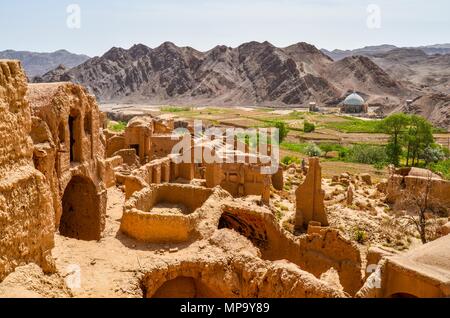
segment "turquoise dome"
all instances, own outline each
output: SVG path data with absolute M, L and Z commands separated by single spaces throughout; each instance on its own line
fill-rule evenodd
M 363 98 L 359 95 L 357 93 L 353 93 L 347 97 L 344 101 L 343 103 L 344 105 L 361 106 L 365 104 L 365 102 Z

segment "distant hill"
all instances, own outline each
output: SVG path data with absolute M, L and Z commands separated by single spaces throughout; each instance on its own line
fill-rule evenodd
M 410 95 L 402 85 L 369 59 L 362 57 L 346 59 L 336 62 L 312 45 L 305 43 L 298 43 L 285 48 L 278 48 L 268 42 L 248 42 L 236 48 L 218 46 L 207 52 L 201 52 L 189 47 L 179 47 L 168 41 L 153 49 L 141 44 L 135 45 L 129 49 L 113 48 L 100 57 L 95 57 L 78 66 L 66 71 L 60 68 L 45 75 L 39 81 L 49 81 L 68 80 L 85 85 L 102 101 L 194 104 L 237 105 L 298 105 L 313 101 L 325 104 L 336 104 L 344 98 L 349 91 L 357 90 L 370 101 L 374 100 L 377 104 L 396 103 Z
M 370 56 L 382 53 L 385 53 L 395 49 L 403 49 L 396 46 L 384 44 L 385 45 L 373 46 L 369 46 L 362 48 L 351 50 L 344 50 L 336 49 L 332 51 L 329 51 L 325 49 L 322 49 L 322 52 L 329 56 L 334 60 L 340 60 L 346 57 L 350 56 L 359 55 Z M 448 44 L 439 44 L 427 46 L 413 47 L 408 47 L 404 49 L 417 49 L 423 51 L 426 55 L 443 54 L 450 54 L 450 43 Z
M 24 51 L 5 50 L 0 52 L 0 59 L 16 59 L 21 61 L 27 75 L 30 79 L 36 76 L 40 76 L 54 69 L 60 65 L 63 65 L 69 68 L 77 66 L 81 64 L 90 58 L 90 56 L 74 54 L 64 50 L 59 50 L 52 53 L 40 53 Z

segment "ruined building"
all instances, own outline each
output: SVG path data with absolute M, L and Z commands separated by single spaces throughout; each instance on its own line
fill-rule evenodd
M 353 176 L 347 173 L 329 180 L 322 180 L 319 158 L 310 158 L 308 166 L 274 167 L 273 175 L 262 173 L 271 163 L 264 151 L 248 152 L 248 147 L 235 141 L 228 144 L 220 135 L 212 140 L 197 136 L 178 152 L 172 153 L 173 146 L 186 137 L 193 137 L 194 132 L 188 129 L 184 135 L 173 135 L 174 127 L 182 127 L 171 119 L 142 116 L 130 120 L 124 132 L 115 133 L 105 129 L 105 118 L 99 111 L 94 98 L 78 85 L 67 83 L 27 85 L 25 76 L 19 62 L 0 60 L 0 297 L 13 295 L 17 292 L 35 296 L 88 297 L 234 297 L 449 297 L 449 240 L 447 218 L 442 224 L 442 238 L 405 253 L 386 251 L 374 245 L 367 250 L 348 228 L 370 221 L 365 229 L 371 231 L 375 240 L 382 240 L 374 229 L 392 219 L 383 199 L 401 205 L 403 197 L 429 189 L 429 203 L 435 208 L 448 207 L 448 184 L 436 175 L 429 177 L 419 170 L 395 171 L 389 180 L 376 185 L 368 174 Z M 63 280 L 74 270 L 73 265 L 79 266 L 84 278 L 77 288 Z M 207 160 L 210 155 L 222 160 L 218 164 Z M 179 161 L 185 154 L 192 161 Z M 194 159 L 192 153 L 199 152 L 202 157 Z M 392 226 L 388 230 L 396 234 L 399 230 Z M 375 273 L 368 271 L 369 266 L 375 266 Z
M 27 90 L 27 80 L 19 61 L 0 61 L 0 234 L 0 281 L 13 271 L 18 266 L 33 262 L 41 266 L 45 270 L 50 272 L 53 268 L 53 261 L 50 254 L 54 244 L 54 213 L 50 189 L 43 174 L 34 168 L 33 161 L 33 143 L 30 137 L 32 123 L 29 103 L 25 98 Z
M 94 97 L 90 96 L 81 86 L 69 83 L 55 83 L 53 84 L 30 84 L 26 97 L 30 101 L 32 117 L 32 129 L 31 134 L 34 144 L 34 153 L 33 158 L 36 168 L 44 174 L 51 188 L 53 205 L 55 212 L 55 225 L 61 234 L 68 237 L 86 240 L 99 240 L 104 227 L 104 221 L 106 210 L 106 193 L 103 177 L 102 167 L 104 158 L 104 146 L 101 141 L 100 132 L 99 110 Z

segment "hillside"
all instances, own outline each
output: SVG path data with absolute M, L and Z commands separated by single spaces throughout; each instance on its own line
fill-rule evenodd
M 7 50 L 0 52 L 0 59 L 15 59 L 21 61 L 26 73 L 29 78 L 32 78 L 36 76 L 40 76 L 54 69 L 60 65 L 63 65 L 69 68 L 77 66 L 88 60 L 90 58 L 85 55 L 80 55 L 71 53 L 65 50 L 59 50 L 52 53 L 40 53 L 24 51 Z
M 153 49 L 141 44 L 134 46 L 129 49 L 113 48 L 102 56 L 93 58 L 78 66 L 64 72 L 52 72 L 43 77 L 42 81 L 70 80 L 85 85 L 102 101 L 161 103 L 184 103 L 227 105 L 297 105 L 313 101 L 329 104 L 337 103 L 344 98 L 348 91 L 355 90 L 372 100 L 380 101 L 379 96 L 383 97 L 383 103 L 397 102 L 406 96 L 407 90 L 370 60 L 365 58 L 359 57 L 354 60 L 334 61 L 315 47 L 306 43 L 300 43 L 284 48 L 278 48 L 267 42 L 248 42 L 236 48 L 218 46 L 207 52 L 201 52 L 189 47 L 178 47 L 169 41 Z

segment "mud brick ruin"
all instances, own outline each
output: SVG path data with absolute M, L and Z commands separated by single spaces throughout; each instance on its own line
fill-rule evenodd
M 266 165 L 264 155 L 240 150 L 237 142 L 230 146 L 221 138 L 209 140 L 195 136 L 189 128 L 184 135 L 173 135 L 175 128 L 189 126 L 169 118 L 142 116 L 130 119 L 124 132 L 113 132 L 107 129 L 105 114 L 101 113 L 95 99 L 81 86 L 69 83 L 28 84 L 19 61 L 0 61 L 0 295 L 13 295 L 20 289 L 34 296 L 49 297 L 96 296 L 147 297 L 450 297 L 449 224 L 442 224 L 438 237 L 430 243 L 404 253 L 399 250 L 373 246 L 367 251 L 362 243 L 363 235 L 354 240 L 355 227 L 368 223 L 367 229 L 375 229 L 372 237 L 378 239 L 390 218 L 386 213 L 386 202 L 401 207 L 405 205 L 401 198 L 429 189 L 430 207 L 448 214 L 450 192 L 449 183 L 436 176 L 428 176 L 419 171 L 393 171 L 390 179 L 376 184 L 369 176 L 344 173 L 329 180 L 322 178 L 319 158 L 310 158 L 308 167 L 279 165 L 272 175 L 261 173 Z M 63 278 L 75 262 L 85 277 L 80 287 L 67 286 Z M 206 149 L 219 158 L 245 158 L 242 162 L 210 163 L 204 155 Z M 186 162 L 180 161 L 187 150 L 200 150 L 201 160 Z M 174 148 L 185 136 L 194 137 L 186 149 L 173 153 Z M 33 284 L 26 284 L 24 277 L 33 277 Z

